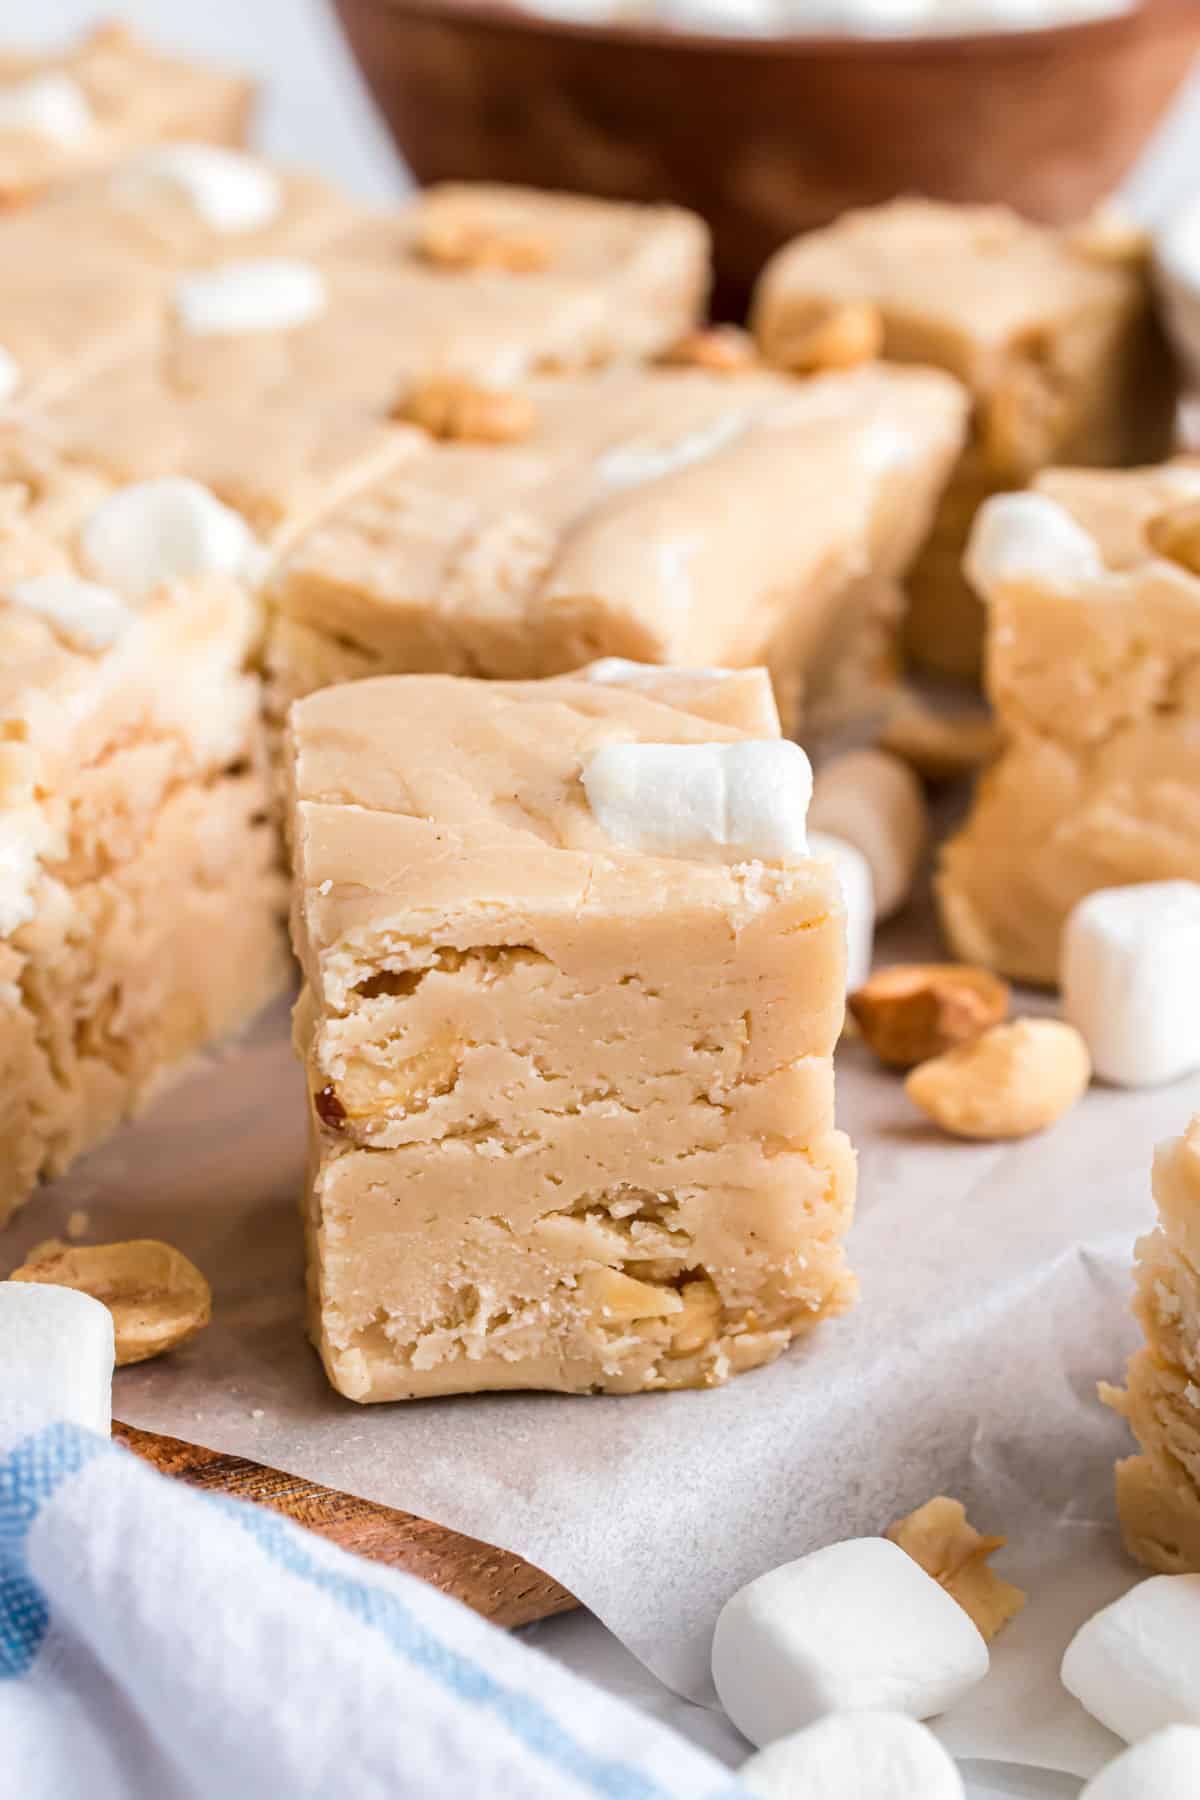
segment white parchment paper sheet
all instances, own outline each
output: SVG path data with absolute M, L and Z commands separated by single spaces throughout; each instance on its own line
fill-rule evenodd
M 1113 1534 L 1111 1463 L 1128 1446 L 1124 1426 L 1094 1399 L 1097 1379 L 1117 1376 L 1137 1334 L 1127 1314 L 1131 1241 L 1153 1219 L 1148 1170 L 1155 1141 L 1181 1130 L 1200 1103 L 1200 1078 L 1144 1095 L 1095 1090 L 1053 1132 L 1014 1146 L 953 1144 L 921 1122 L 894 1079 L 851 1042 L 839 1052 L 839 1115 L 860 1148 L 860 1210 L 850 1245 L 863 1290 L 859 1307 L 771 1366 L 715 1391 L 625 1398 L 488 1395 L 363 1409 L 332 1394 L 304 1338 L 298 1198 L 302 1179 L 302 1092 L 280 1007 L 245 1043 L 208 1065 L 64 1181 L 38 1196 L 0 1239 L 0 1267 L 13 1267 L 37 1239 L 60 1232 L 72 1208 L 89 1211 L 89 1238 L 165 1235 L 196 1259 L 215 1286 L 214 1325 L 175 1357 L 118 1373 L 115 1411 L 127 1422 L 208 1445 L 429 1517 L 519 1553 L 562 1581 L 667 1683 L 699 1699 L 708 1698 L 707 1645 L 722 1600 L 756 1573 L 829 1540 L 878 1529 L 939 1490 L 962 1497 L 979 1527 L 1010 1534 L 1007 1573 L 1029 1585 L 1035 1602 L 998 1644 L 992 1677 L 942 1728 L 956 1752 L 1088 1774 L 1115 1746 L 1057 1687 L 1057 1660 L 1076 1622 L 1133 1578 Z M 892 958 L 917 947 L 896 938 Z

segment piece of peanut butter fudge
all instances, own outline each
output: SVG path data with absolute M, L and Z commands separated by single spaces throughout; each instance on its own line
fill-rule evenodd
M 899 578 L 918 546 L 965 431 L 965 397 L 957 384 L 937 372 L 872 369 L 802 383 L 773 374 L 720 375 L 673 369 L 615 369 L 596 377 L 532 380 L 515 395 L 527 408 L 514 443 L 431 442 L 399 460 L 390 476 L 331 512 L 283 560 L 270 587 L 269 667 L 272 711 L 321 686 L 372 674 L 433 671 L 512 679 L 560 673 L 605 656 L 689 667 L 769 665 L 786 724 L 803 712 L 809 725 L 878 705 L 891 673 Z
M 1057 980 L 1060 934 L 1070 909 L 1090 890 L 1176 877 L 1200 877 L 1200 466 L 1178 462 L 1136 472 L 1047 471 L 1030 492 L 995 497 L 981 510 L 966 565 L 988 612 L 987 683 L 1003 736 L 999 757 L 981 779 L 967 823 L 943 851 L 937 888 L 946 932 L 959 955 L 1018 978 L 1051 985 Z
M 152 51 L 119 25 L 105 23 L 75 46 L 55 55 L 41 55 L 8 50 L 0 52 L 0 210 L 22 203 L 73 177 L 112 162 L 136 147 L 174 139 L 237 143 L 244 138 L 254 91 L 247 81 Z
M 1141 1449 L 1117 1465 L 1116 1489 L 1123 1536 L 1130 1553 L 1147 1566 L 1164 1573 L 1200 1572 L 1200 1115 L 1181 1136 L 1157 1147 L 1152 1185 L 1158 1213 L 1157 1227 L 1137 1242 L 1135 1309 L 1147 1341 L 1129 1362 L 1126 1390 L 1102 1389 L 1103 1397 L 1128 1419 Z
M 414 311 L 519 309 L 538 345 L 541 365 L 570 369 L 652 356 L 670 346 L 696 324 L 705 309 L 710 279 L 708 229 L 696 215 L 676 207 L 638 205 L 494 184 L 447 183 L 425 190 L 409 207 L 360 222 L 335 243 L 335 253 L 407 279 Z
M 202 1046 L 240 1026 L 286 981 L 281 885 L 261 749 L 258 680 L 250 671 L 259 635 L 257 608 L 242 574 L 253 543 L 244 523 L 196 485 L 177 481 L 119 490 L 11 438 L 0 449 L 0 1142 L 0 1224 L 40 1178 L 55 1175 L 149 1097 Z
M 1155 458 L 1169 449 L 1173 399 L 1166 361 L 1152 318 L 1146 272 L 1132 240 L 1115 247 L 1111 232 L 1057 232 L 1026 222 L 1003 207 L 972 208 L 903 199 L 884 207 L 849 213 L 830 228 L 799 238 L 776 253 L 760 280 L 754 306 L 754 327 L 765 356 L 786 367 L 812 367 L 854 339 L 891 360 L 942 367 L 967 384 L 975 403 L 972 437 L 943 501 L 934 530 L 910 577 L 909 649 L 917 662 L 958 676 L 978 673 L 983 631 L 981 612 L 961 574 L 962 553 L 975 511 L 990 493 L 1022 485 L 1047 464 L 1116 465 Z
M 840 1247 L 852 1213 L 854 1157 L 833 1122 L 833 1051 L 842 1019 L 843 903 L 831 866 L 806 857 L 804 826 L 811 771 L 796 745 L 723 726 L 629 686 L 567 679 L 517 685 L 433 676 L 384 678 L 319 692 L 294 707 L 289 724 L 290 825 L 295 857 L 294 936 L 306 979 L 295 1026 L 312 1100 L 308 1229 L 312 1332 L 334 1387 L 360 1402 L 503 1387 L 619 1392 L 714 1383 L 775 1357 L 795 1335 L 846 1306 L 854 1291 Z

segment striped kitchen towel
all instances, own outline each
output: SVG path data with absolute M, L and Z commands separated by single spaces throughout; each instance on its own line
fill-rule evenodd
M 0 1419 L 0 1795 L 5 1800 L 189 1800 L 195 1797 L 338 1800 L 584 1800 L 737 1800 L 742 1791 L 724 1769 L 667 1729 L 591 1686 L 416 1579 L 360 1561 L 262 1508 L 198 1495 L 148 1469 L 126 1450 L 73 1426 Z

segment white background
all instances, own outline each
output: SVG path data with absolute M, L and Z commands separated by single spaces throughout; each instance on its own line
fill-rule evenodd
M 136 0 L 122 0 L 121 16 L 163 44 L 247 70 L 264 84 L 259 140 L 275 154 L 316 165 L 365 196 L 381 200 L 403 192 L 408 180 L 382 126 L 374 116 L 330 10 L 317 0 Z M 536 1641 L 580 1670 L 663 1714 L 729 1761 L 736 1762 L 745 1749 L 724 1721 L 670 1696 L 590 1616 L 580 1614 L 532 1629 Z M 1200 81 L 1198 77 L 1131 185 L 1130 197 L 1149 216 L 1160 216 L 1200 185 Z M 100 9 L 84 0 L 40 0 L 34 21 L 32 0 L 8 0 L 0 28 L 0 37 L 34 43 L 55 43 L 93 22 Z M 1071 1800 L 1079 1785 L 1069 1778 L 1004 1772 L 998 1768 L 970 1785 L 971 1800 L 1001 1800 L 1007 1796 L 1038 1796 L 1040 1800 Z

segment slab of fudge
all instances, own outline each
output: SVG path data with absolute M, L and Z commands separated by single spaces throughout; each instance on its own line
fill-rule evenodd
M 1123 1536 L 1130 1553 L 1148 1567 L 1167 1574 L 1200 1572 L 1200 1169 L 1200 1117 L 1196 1117 L 1182 1136 L 1162 1144 L 1156 1153 L 1153 1185 L 1158 1217 L 1156 1228 L 1139 1240 L 1136 1249 L 1136 1311 L 1147 1340 L 1129 1363 L 1126 1390 L 1102 1389 L 1105 1399 L 1129 1419 L 1140 1451 L 1116 1465 L 1116 1491 Z
M 281 716 L 290 700 L 329 683 L 376 674 L 433 671 L 512 679 L 556 674 L 603 656 L 690 667 L 769 665 L 786 725 L 803 713 L 809 725 L 876 707 L 890 677 L 900 576 L 917 549 L 962 441 L 966 409 L 962 388 L 938 372 L 876 368 L 802 382 L 772 374 L 730 376 L 665 369 L 615 369 L 594 377 L 533 380 L 521 389 L 535 421 L 527 439 L 509 446 L 425 441 L 381 483 L 332 511 L 283 560 L 271 585 L 269 660 L 272 711 Z
M 253 86 L 243 79 L 155 52 L 119 25 L 105 23 L 73 47 L 53 55 L 0 51 L 0 211 L 28 200 L 71 178 L 112 162 L 136 147 L 177 138 L 234 144 L 243 141 L 253 98 Z
M 258 609 L 238 568 L 250 537 L 240 519 L 178 482 L 167 494 L 115 489 L 90 473 L 58 469 L 52 455 L 10 434 L 0 446 L 0 1142 L 0 1224 L 45 1177 L 54 1176 L 147 1100 L 202 1047 L 235 1031 L 287 980 L 281 885 L 262 753 L 258 679 L 251 671 L 259 637 Z
M 933 670 L 961 676 L 979 673 L 983 616 L 960 570 L 963 550 L 975 511 L 988 493 L 1018 487 L 1049 463 L 1110 466 L 1153 460 L 1169 451 L 1174 394 L 1151 310 L 1146 269 L 1134 258 L 1114 260 L 1099 234 L 1057 232 L 1029 223 L 1003 207 L 975 208 L 904 199 L 883 207 L 848 213 L 831 228 L 799 238 L 777 253 L 761 276 L 752 314 L 757 337 L 767 358 L 786 365 L 802 353 L 806 336 L 831 309 L 866 304 L 877 311 L 886 359 L 945 368 L 966 384 L 975 403 L 972 437 L 942 503 L 933 533 L 910 575 L 909 649 L 915 660 Z
M 295 1025 L 312 1101 L 308 1234 L 312 1333 L 334 1388 L 359 1402 L 508 1387 L 617 1392 L 712 1384 L 775 1357 L 794 1336 L 848 1305 L 854 1289 L 841 1250 L 853 1203 L 853 1153 L 833 1122 L 833 1054 L 842 1016 L 844 929 L 840 891 L 828 865 L 802 858 L 711 860 L 632 849 L 593 808 L 583 779 L 606 746 L 688 747 L 692 758 L 738 751 L 803 754 L 611 682 L 496 683 L 437 676 L 384 678 L 322 691 L 297 704 L 289 722 L 290 825 L 296 866 L 292 926 L 306 981 Z
M 1093 889 L 1174 877 L 1200 879 L 1200 547 L 1194 528 L 1200 507 L 1200 467 L 1180 462 L 1139 471 L 1047 471 L 1021 500 L 1049 510 L 1023 529 L 1012 567 L 988 530 L 992 509 L 1009 507 L 1003 496 L 982 512 L 969 562 L 988 611 L 987 685 L 1002 731 L 1003 749 L 980 783 L 966 825 L 943 851 L 938 883 L 942 919 L 950 941 L 963 958 L 1039 984 L 1057 981 L 1060 932 L 1072 906 Z
M 679 340 L 703 315 L 710 282 L 710 240 L 706 226 L 696 215 L 676 207 L 637 205 L 493 184 L 449 183 L 428 188 L 406 209 L 362 222 L 338 241 L 335 252 L 362 264 L 406 276 L 414 310 L 435 313 L 443 307 L 472 313 L 479 304 L 521 314 L 527 333 L 538 340 L 541 364 L 569 369 L 653 356 Z

